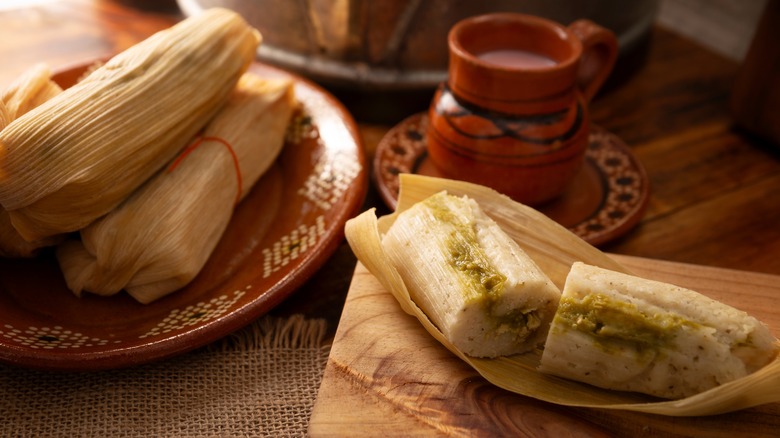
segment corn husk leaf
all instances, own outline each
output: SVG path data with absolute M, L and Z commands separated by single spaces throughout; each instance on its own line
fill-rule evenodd
M 58 247 L 57 256 L 69 288 L 78 295 L 84 290 L 101 295 L 112 295 L 124 289 L 140 303 L 148 303 L 182 287 L 191 281 L 203 267 L 227 226 L 237 202 L 247 194 L 253 185 L 270 166 L 282 149 L 285 134 L 295 103 L 292 80 L 264 80 L 248 72 L 242 78 L 226 104 L 209 124 L 202 135 L 202 140 L 198 140 L 168 167 L 145 184 L 121 205 L 81 231 L 82 241 L 69 241 Z
M 39 63 L 28 69 L 21 75 L 8 87 L 4 90 L 1 99 L 5 105 L 9 122 L 24 115 L 28 112 L 54 97 L 62 92 L 61 87 L 51 80 L 51 70 L 47 64 Z
M 48 65 L 41 63 L 34 66 L 26 71 L 4 90 L 0 99 L 0 131 L 12 121 L 54 97 L 62 92 L 61 87 L 51 80 L 51 71 Z M 12 225 L 10 214 L 4 209 L 0 209 L 0 257 L 29 258 L 37 254 L 40 248 L 55 245 L 63 240 L 63 235 L 55 235 L 31 241 L 25 240 Z
M 10 214 L 14 226 L 25 239 L 31 240 L 80 229 L 111 210 L 170 160 L 213 116 L 226 99 L 254 58 L 260 37 L 237 13 L 216 8 L 204 11 L 148 38 L 114 57 L 83 80 L 48 101 L 11 122 L 0 134 L 0 203 Z
M 401 178 L 401 191 L 396 212 L 378 219 L 372 209 L 347 222 L 345 229 L 347 240 L 360 261 L 396 299 L 405 312 L 417 318 L 426 330 L 443 345 L 471 366 L 487 380 L 504 389 L 552 403 L 571 406 L 627 410 L 673 416 L 696 416 L 722 413 L 780 401 L 780 357 L 753 374 L 690 397 L 677 400 L 663 400 L 640 394 L 608 390 L 557 377 L 545 375 L 537 371 L 542 351 L 493 359 L 480 359 L 467 356 L 452 345 L 411 299 L 405 284 L 384 252 L 380 236 L 390 227 L 397 216 L 411 205 L 443 190 L 458 196 L 466 195 L 476 200 L 484 211 L 495 220 L 510 237 L 514 239 L 551 279 L 557 286 L 562 287 L 572 263 L 578 261 L 616 271 L 629 273 L 626 269 L 605 254 L 537 211 L 485 187 L 459 181 L 403 174 Z
M 27 241 L 17 232 L 12 223 L 9 213 L 3 209 L 0 209 L 0 257 L 15 258 L 30 258 L 36 256 L 42 248 L 56 245 L 64 239 L 64 235 L 60 234 L 46 237 L 32 241 Z
M 3 102 L 4 101 L 0 100 L 0 131 L 1 131 L 10 123 L 11 119 L 9 112 L 9 111 L 6 106 Z

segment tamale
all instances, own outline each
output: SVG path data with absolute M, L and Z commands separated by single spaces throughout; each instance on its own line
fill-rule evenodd
M 5 104 L 0 99 L 0 131 L 2 131 L 8 123 L 10 123 L 11 118 L 8 110 Z
M 37 64 L 25 72 L 3 91 L 0 101 L 0 130 L 14 119 L 19 117 L 62 92 L 61 88 L 51 79 L 51 69 L 45 64 Z M 62 240 L 63 235 L 54 235 L 31 241 L 25 240 L 12 225 L 9 213 L 4 209 L 0 209 L 0 257 L 31 257 L 37 253 L 40 248 L 57 244 Z
M 773 336 L 767 327 L 746 313 L 687 289 L 577 262 L 573 264 L 541 358 L 540 371 L 610 389 L 641 392 L 665 398 L 678 398 L 691 396 L 745 376 L 767 365 L 777 354 Z
M 13 121 L 0 134 L 0 203 L 10 214 L 13 225 L 25 239 L 32 240 L 80 229 L 111 210 L 163 166 L 213 117 L 254 58 L 260 35 L 237 14 L 224 9 L 214 8 L 187 19 L 166 30 L 160 32 L 120 53 L 72 87 Z
M 0 98 L 7 108 L 7 115 L 9 122 L 20 117 L 28 112 L 61 93 L 62 89 L 55 82 L 51 80 L 51 69 L 47 64 L 39 63 L 30 68 L 20 76 L 8 87 L 3 92 Z
M 112 295 L 124 289 L 139 302 L 148 303 L 182 287 L 191 281 L 203 267 L 229 222 L 236 203 L 247 194 L 251 187 L 270 166 L 282 149 L 286 130 L 295 105 L 292 82 L 288 80 L 265 80 L 247 72 L 242 78 L 227 103 L 207 126 L 202 136 L 167 168 L 159 173 L 113 211 L 81 231 L 81 241 L 74 240 L 63 243 L 57 250 L 57 256 L 69 288 L 77 294 L 86 291 L 102 295 Z
M 466 354 L 477 357 L 495 357 L 521 353 L 535 348 L 544 341 L 561 292 L 514 241 L 509 238 L 491 218 L 484 214 L 477 203 L 468 197 L 457 197 L 441 192 L 421 202 L 399 215 L 382 240 L 382 244 L 393 265 L 409 287 L 412 298 L 452 343 Z
M 50 236 L 32 241 L 28 241 L 22 238 L 13 226 L 8 212 L 4 210 L 0 210 L 0 257 L 13 258 L 30 258 L 36 255 L 41 248 L 53 246 L 60 242 L 65 238 L 62 234 Z

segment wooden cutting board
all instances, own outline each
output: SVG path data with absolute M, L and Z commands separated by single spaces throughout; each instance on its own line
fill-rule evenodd
M 727 414 L 704 417 L 670 417 L 632 412 L 559 406 L 502 390 L 489 383 L 430 336 L 414 318 L 402 312 L 396 301 L 362 265 L 358 262 L 310 421 L 309 432 L 311 437 L 388 436 L 531 436 L 535 437 L 680 436 L 732 437 L 737 436 L 777 436 L 780 429 L 780 402 Z M 746 311 L 768 324 L 775 335 L 780 334 L 780 276 L 738 271 L 615 255 L 618 261 L 638 275 L 687 287 Z

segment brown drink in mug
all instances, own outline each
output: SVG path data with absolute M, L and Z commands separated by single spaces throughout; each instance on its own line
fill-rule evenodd
M 439 86 L 429 110 L 428 151 L 431 161 L 443 176 L 485 185 L 528 205 L 536 205 L 553 199 L 563 192 L 582 166 L 589 135 L 588 104 L 610 73 L 617 55 L 617 42 L 613 33 L 587 20 L 579 20 L 567 27 L 542 18 L 514 13 L 495 13 L 466 19 L 454 25 L 448 36 L 450 56 L 447 82 Z

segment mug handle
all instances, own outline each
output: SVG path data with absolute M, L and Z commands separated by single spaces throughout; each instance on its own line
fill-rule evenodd
M 581 42 L 583 47 L 578 76 L 578 84 L 587 102 L 590 102 L 601 87 L 613 69 L 618 53 L 618 47 L 617 40 L 613 32 L 587 19 L 579 19 L 567 27 Z

